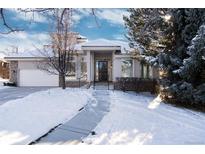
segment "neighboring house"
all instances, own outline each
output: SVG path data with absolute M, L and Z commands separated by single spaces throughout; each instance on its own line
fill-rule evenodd
M 132 50 L 129 46 L 127 42 L 112 40 L 101 39 L 90 41 L 89 42 L 86 38 L 79 35 L 78 39 L 78 43 L 76 46 L 76 55 L 72 57 L 72 62 L 73 68 L 71 76 L 67 77 L 66 80 L 69 81 L 67 85 L 70 86 L 77 86 L 79 79 L 84 83 L 92 83 L 93 81 L 100 82 L 107 82 L 105 81 L 115 82 L 117 77 L 127 77 L 150 78 L 157 78 L 158 76 L 156 69 L 146 65 L 141 64 L 141 62 L 137 60 L 132 58 Z M 4 57 L 10 64 L 10 81 L 17 83 L 18 86 L 59 86 L 59 76 L 51 74 L 42 70 L 38 69 L 38 66 L 41 61 L 45 60 L 45 57 L 41 56 L 37 51 L 30 51 L 21 53 L 10 56 Z
M 9 63 L 4 59 L 5 55 L 4 53 L 0 53 L 0 77 L 4 79 L 8 79 L 9 77 Z

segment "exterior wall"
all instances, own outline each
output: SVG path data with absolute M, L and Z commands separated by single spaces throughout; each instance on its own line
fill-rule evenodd
M 10 61 L 10 67 L 9 72 L 10 76 L 9 81 L 17 84 L 18 86 L 18 61 Z
M 38 63 L 34 61 L 18 61 L 18 69 L 31 69 L 34 70 L 32 69 L 37 69 L 37 67 Z
M 113 59 L 113 82 L 114 80 L 115 82 L 117 77 L 121 77 L 121 59 L 116 57 L 114 54 Z
M 134 77 L 136 77 L 140 78 L 141 76 L 141 66 L 140 61 L 139 61 L 135 59 L 133 61 L 133 71 Z
M 99 51 L 94 52 L 88 51 L 84 51 L 84 55 L 82 52 L 78 57 L 75 57 L 73 62 L 75 62 L 76 70 L 76 79 L 74 80 L 69 80 L 67 83 L 68 86 L 72 86 L 77 85 L 78 87 L 79 83 L 78 80 L 81 74 L 81 62 L 85 62 L 86 63 L 87 71 L 87 80 L 82 81 L 88 83 L 94 81 L 95 65 L 95 60 L 104 60 L 104 59 L 108 60 L 108 65 L 109 81 L 116 81 L 116 78 L 122 77 L 122 71 L 121 67 L 122 63 L 122 60 L 131 59 L 131 55 L 129 55 L 115 54 L 114 51 L 102 51 L 101 54 L 97 54 L 101 52 Z M 17 83 L 18 86 L 58 86 L 59 84 L 59 76 L 55 76 L 48 73 L 42 70 L 39 70 L 37 67 L 38 63 L 33 60 L 24 60 L 16 61 L 12 60 L 14 61 L 10 61 L 10 81 L 13 82 Z M 132 59 L 133 65 L 132 77 L 139 78 L 141 78 L 141 62 L 135 59 Z M 155 67 L 151 67 L 152 73 L 151 78 L 155 79 L 159 77 L 159 73 L 157 68 Z M 84 61 L 81 61 L 82 57 L 84 57 Z

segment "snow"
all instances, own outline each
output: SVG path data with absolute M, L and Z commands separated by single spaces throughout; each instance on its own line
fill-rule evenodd
M 145 59 L 145 61 L 149 63 L 150 64 L 155 65 L 153 64 L 157 63 L 158 58 L 157 57 L 149 56 L 141 55 L 141 57 Z
M 3 59 L 5 57 L 5 53 L 1 52 L 0 53 L 0 59 Z
M 4 79 L 0 77 L 0 89 L 6 88 L 3 86 L 4 81 L 5 82 L 8 82 L 8 79 Z
M 103 38 L 99 39 L 93 40 L 83 43 L 82 46 L 82 47 L 85 46 L 90 46 L 88 47 L 93 46 L 91 47 L 106 46 L 108 47 L 113 46 L 120 46 L 121 48 L 121 52 L 123 53 L 127 53 L 127 51 L 131 51 L 132 50 L 129 46 L 129 43 L 124 41 L 114 40 L 102 39 Z
M 181 72 L 181 69 L 178 69 L 171 71 L 175 74 L 177 74 Z
M 129 43 L 124 41 L 115 40 L 101 39 L 95 39 L 97 40 L 92 40 L 82 43 L 76 44 L 74 48 L 74 49 L 78 51 L 82 51 L 82 47 L 90 46 L 94 47 L 103 46 L 107 47 L 114 46 L 119 46 L 121 47 L 121 51 L 122 53 L 126 53 L 132 50 L 134 50 L 129 47 Z M 10 53 L 10 54 L 6 56 L 6 58 L 9 57 L 27 58 L 33 58 L 37 57 L 38 58 L 42 58 L 46 56 L 41 53 L 43 50 L 44 49 L 40 49 L 42 50 L 41 52 L 37 50 L 31 50 L 21 51 L 17 53 Z M 48 49 L 45 53 L 49 55 L 53 53 L 49 53 L 49 50 Z
M 102 120 L 97 126 L 94 131 L 98 134 L 93 136 L 91 135 L 84 139 L 85 144 L 147 144 L 205 144 L 205 114 L 203 113 L 193 111 L 176 107 L 162 103 L 159 97 L 150 96 L 142 94 L 131 94 L 125 93 L 118 91 L 110 92 L 111 104 L 110 111 Z
M 56 126 L 61 123 L 64 123 L 69 120 L 77 114 L 79 109 L 87 103 L 88 99 L 93 99 L 88 90 L 82 89 L 69 89 L 63 90 L 59 88 L 54 88 L 46 91 L 37 92 L 29 95 L 21 99 L 13 100 L 6 103 L 0 106 L 0 144 L 27 144 L 35 140 L 40 137 L 46 133 L 52 128 Z

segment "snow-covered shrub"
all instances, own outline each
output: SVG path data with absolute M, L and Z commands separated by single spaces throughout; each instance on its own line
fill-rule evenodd
M 194 87 L 193 89 L 192 84 L 185 82 L 179 82 L 176 84 L 172 84 L 169 88 L 170 91 L 175 98 L 178 102 L 187 103 L 193 103 L 194 101 L 193 92 L 194 94 Z

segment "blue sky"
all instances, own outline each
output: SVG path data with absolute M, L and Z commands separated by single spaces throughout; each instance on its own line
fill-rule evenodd
M 73 16 L 74 25 L 73 26 L 73 31 L 79 32 L 81 35 L 86 36 L 88 40 L 92 40 L 101 38 L 119 40 L 125 40 L 124 36 L 126 33 L 125 27 L 124 29 L 123 15 L 128 15 L 127 9 L 96 9 L 95 12 L 97 19 L 92 15 L 91 9 L 74 9 Z M 18 47 L 20 51 L 21 50 L 27 50 L 32 48 L 35 46 L 41 46 L 47 42 L 48 38 L 48 34 L 49 26 L 47 18 L 41 14 L 25 13 L 20 12 L 15 9 L 7 9 L 6 14 L 9 20 L 9 23 L 18 27 L 23 27 L 24 31 L 7 35 L 0 35 L 0 51 L 5 50 L 10 50 L 14 47 Z

